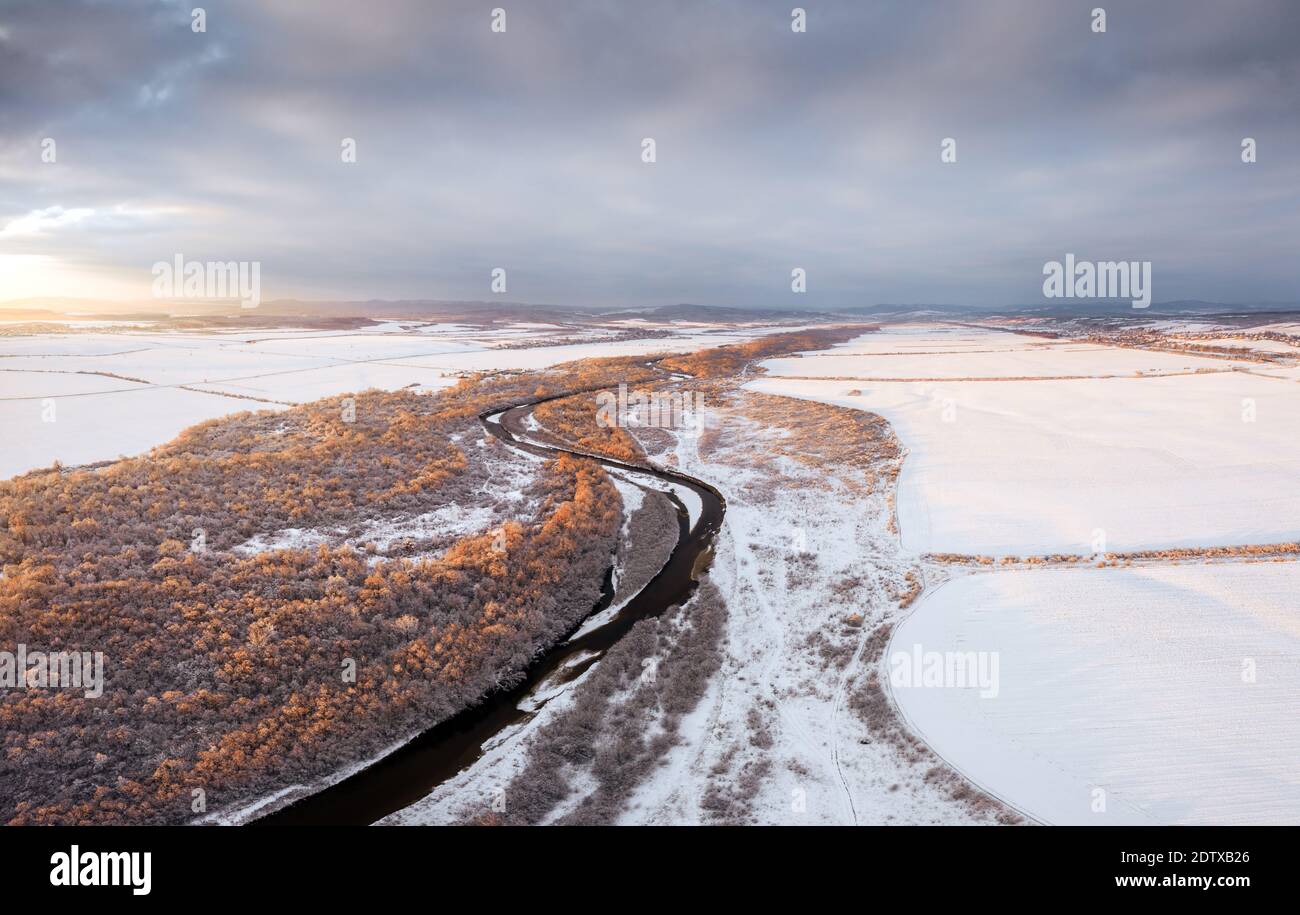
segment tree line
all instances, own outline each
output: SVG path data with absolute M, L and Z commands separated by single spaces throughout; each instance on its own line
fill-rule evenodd
M 456 713 L 493 689 L 515 683 L 532 657 L 571 628 L 595 604 L 621 528 L 620 496 L 601 468 L 590 460 L 562 457 L 543 465 L 524 501 L 532 510 L 496 531 L 464 537 L 436 558 L 387 559 L 347 545 L 241 554 L 232 549 L 256 534 L 297 528 L 356 527 L 372 519 L 409 516 L 452 501 L 471 503 L 504 446 L 483 435 L 476 416 L 487 410 L 605 380 L 615 384 L 629 368 L 615 360 L 547 372 L 482 376 L 435 394 L 367 392 L 276 412 L 242 413 L 194 426 L 160 449 L 94 470 L 52 468 L 0 483 L 0 643 L 105 652 L 105 693 L 94 701 L 59 690 L 5 690 L 0 695 L 0 821 L 12 823 L 175 823 L 318 779 Z

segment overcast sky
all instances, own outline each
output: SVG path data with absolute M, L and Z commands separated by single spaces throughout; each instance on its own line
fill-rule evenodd
M 491 268 L 507 268 L 508 300 L 587 305 L 702 304 L 818 307 L 902 303 L 1000 304 L 1041 301 L 1043 262 L 1059 258 L 1151 260 L 1155 300 L 1300 301 L 1300 4 L 1291 0 L 1058 0 L 806 0 L 807 33 L 792 32 L 790 0 L 550 2 L 382 0 L 208 0 L 205 33 L 191 31 L 191 2 L 0 0 L 0 300 L 31 296 L 149 297 L 152 263 L 174 258 L 260 261 L 263 297 L 488 299 Z M 808 293 L 790 292 L 791 268 L 807 269 Z M 1242 137 L 1258 140 L 1258 163 L 1241 163 Z M 357 163 L 341 162 L 342 138 L 356 138 Z M 939 161 L 943 138 L 956 139 L 957 163 Z M 1107 8 L 1106 33 L 1092 32 L 1092 8 Z M 506 9 L 506 32 L 490 30 L 493 6 Z M 656 140 L 656 163 L 641 161 L 644 137 Z M 41 161 L 45 137 L 55 140 L 56 162 Z

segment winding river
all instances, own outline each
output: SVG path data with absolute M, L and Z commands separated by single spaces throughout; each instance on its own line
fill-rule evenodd
M 417 801 L 479 759 L 485 747 L 507 729 L 527 719 L 537 710 L 521 708 L 523 702 L 539 685 L 568 682 L 580 676 L 640 620 L 660 616 L 670 605 L 683 603 L 696 587 L 699 573 L 710 562 L 712 545 L 725 513 L 725 502 L 718 490 L 685 474 L 598 458 L 526 440 L 523 423 L 537 404 L 575 393 L 571 392 L 483 414 L 479 418 L 486 431 L 515 448 L 546 457 L 564 453 L 590 458 L 611 469 L 656 478 L 690 488 L 702 500 L 702 516 L 691 526 L 685 507 L 677 497 L 669 494 L 678 508 L 679 540 L 664 568 L 608 621 L 574 638 L 586 620 L 579 621 L 567 635 L 532 661 L 519 685 L 488 695 L 479 703 L 426 730 L 390 754 L 338 782 L 253 821 L 252 825 L 368 825 Z M 604 582 L 603 595 L 586 619 L 608 608 L 613 595 L 610 569 Z

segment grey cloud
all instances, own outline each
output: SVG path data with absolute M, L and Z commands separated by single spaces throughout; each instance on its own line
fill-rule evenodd
M 829 306 L 895 301 L 994 303 L 1037 298 L 1042 261 L 1065 253 L 1155 261 L 1157 298 L 1300 299 L 1295 197 L 1300 181 L 1300 6 L 1280 0 L 1087 4 L 1027 0 L 809 3 L 809 34 L 791 34 L 789 2 L 506 2 L 508 33 L 488 31 L 488 5 L 465 2 L 207 2 L 208 33 L 189 32 L 189 3 L 10 2 L 0 17 L 0 226 L 49 207 L 156 213 L 152 219 L 95 220 L 0 244 L 136 275 L 172 253 L 261 260 L 267 295 L 483 298 L 491 266 L 511 270 L 510 298 L 583 304 L 701 303 Z M 37 144 L 45 134 L 59 139 L 60 163 L 40 165 Z M 1238 143 L 1247 134 L 1260 140 L 1260 163 L 1243 168 Z M 789 294 L 789 267 L 809 269 L 809 295 Z M 643 135 L 658 140 L 659 162 L 647 167 L 637 158 Z M 1091 5 L 1108 7 L 1108 34 L 1089 33 Z M 958 139 L 958 164 L 939 165 L 939 139 Z M 359 164 L 339 163 L 339 140 L 357 138 Z

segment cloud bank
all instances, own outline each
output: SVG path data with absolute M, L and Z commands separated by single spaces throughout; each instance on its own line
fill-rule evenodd
M 1013 0 L 807 3 L 807 32 L 791 31 L 791 4 L 748 0 L 712 2 L 493 1 L 506 10 L 506 32 L 491 31 L 491 4 L 405 0 L 240 0 L 206 3 L 206 32 L 192 32 L 191 3 L 19 0 L 0 6 L 0 264 L 44 263 L 40 276 L 0 272 L 0 299 L 37 294 L 149 294 L 151 264 L 179 253 L 195 259 L 260 261 L 265 297 L 488 299 L 491 269 L 508 269 L 508 299 L 586 305 L 700 304 L 829 307 L 894 302 L 1010 303 L 1041 300 L 1042 264 L 1072 253 L 1083 259 L 1152 261 L 1155 299 L 1300 300 L 1300 41 L 1300 6 L 1287 0 L 1171 0 L 1107 5 L 1107 32 L 1092 32 L 1089 3 Z M 791 268 L 807 270 L 807 294 L 790 292 Z M 1241 163 L 1242 138 L 1258 141 L 1258 162 Z M 956 140 L 957 162 L 940 162 L 943 138 Z M 343 138 L 356 140 L 356 163 L 341 161 Z M 655 138 L 657 161 L 642 162 L 643 138 Z M 56 141 L 56 162 L 41 161 L 45 138 Z

